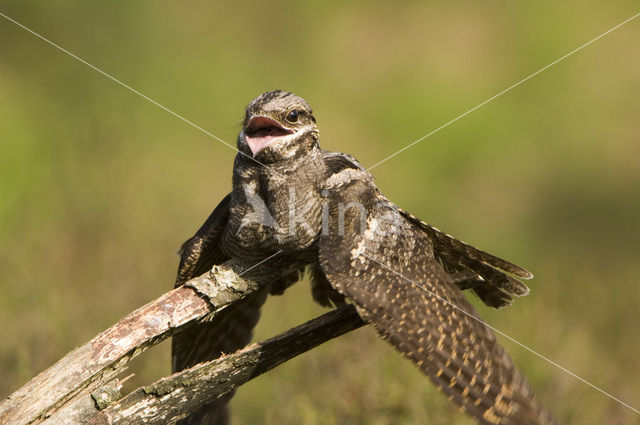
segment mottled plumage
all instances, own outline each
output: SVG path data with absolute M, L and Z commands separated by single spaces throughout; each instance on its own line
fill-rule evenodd
M 213 265 L 234 257 L 250 266 L 276 253 L 267 263 L 282 273 L 282 281 L 224 310 L 210 321 L 202 323 L 177 335 L 173 343 L 174 371 L 239 349 L 248 343 L 268 293 L 280 293 L 296 280 L 305 266 L 311 271 L 313 299 L 325 306 L 353 303 L 361 316 L 401 353 L 415 363 L 452 401 L 482 424 L 552 424 L 554 419 L 535 402 L 531 388 L 463 295 L 462 290 L 471 288 L 488 306 L 502 307 L 511 303 L 513 297 L 528 294 L 528 288 L 517 278 L 528 279 L 533 276 L 524 269 L 468 245 L 436 229 L 397 207 L 383 196 L 368 173 L 349 155 L 323 151 L 319 146 L 319 133 L 311 109 L 304 100 L 290 93 L 278 90 L 263 94 L 249 104 L 238 142 L 240 152 L 235 159 L 232 192 L 222 201 L 199 231 L 183 245 L 177 285 L 208 270 Z M 221 424 L 229 423 L 225 405 L 232 395 L 227 395 L 186 419 L 184 423 Z

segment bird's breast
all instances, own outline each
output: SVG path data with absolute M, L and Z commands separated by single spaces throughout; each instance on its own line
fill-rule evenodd
M 289 184 L 281 184 L 277 187 L 266 187 L 255 181 L 248 181 L 234 188 L 230 216 L 223 238 L 223 248 L 229 256 L 260 259 L 281 250 L 291 253 L 308 253 L 314 249 L 322 224 L 322 198 L 313 185 Z

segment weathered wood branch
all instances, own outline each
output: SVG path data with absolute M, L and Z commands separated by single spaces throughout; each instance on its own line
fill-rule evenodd
M 250 380 L 299 355 L 331 339 L 358 328 L 365 324 L 352 306 L 344 306 L 263 342 L 254 344 L 234 353 L 206 363 L 201 364 L 158 381 L 151 385 L 137 389 L 122 399 L 112 404 L 89 421 L 88 425 L 149 424 L 162 424 L 182 418 L 220 396 L 231 391 Z
M 8 397 L 0 405 L 0 424 L 22 425 L 40 423 L 83 423 L 97 412 L 95 401 L 90 394 L 109 383 L 113 388 L 117 376 L 131 359 L 186 326 L 195 322 L 240 299 L 277 279 L 275 271 L 262 267 L 247 269 L 233 263 L 225 263 L 175 289 L 135 311 L 87 343 L 77 348 Z

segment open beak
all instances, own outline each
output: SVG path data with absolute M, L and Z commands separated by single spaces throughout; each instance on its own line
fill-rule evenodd
M 252 152 L 254 157 L 271 143 L 284 136 L 290 135 L 294 133 L 293 130 L 284 127 L 274 120 L 264 116 L 253 116 L 249 121 L 244 129 L 245 139 Z

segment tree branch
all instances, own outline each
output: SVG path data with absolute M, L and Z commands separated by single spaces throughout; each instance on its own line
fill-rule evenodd
M 221 266 L 216 266 L 209 272 L 189 281 L 183 286 L 173 290 L 135 311 L 87 343 L 77 348 L 8 397 L 0 405 L 0 424 L 11 424 L 22 425 L 46 422 L 55 423 L 84 423 L 97 412 L 97 405 L 91 394 L 108 383 L 117 390 L 116 376 L 123 370 L 129 361 L 150 347 L 162 341 L 180 329 L 242 298 L 277 279 L 280 274 L 266 267 L 246 269 L 235 263 L 228 262 Z
M 251 345 L 235 353 L 204 363 L 162 379 L 151 385 L 137 389 L 122 399 L 112 404 L 89 421 L 88 425 L 147 424 L 162 424 L 182 418 L 215 399 L 296 356 L 332 339 L 365 325 L 353 306 L 344 306 L 263 342 Z

